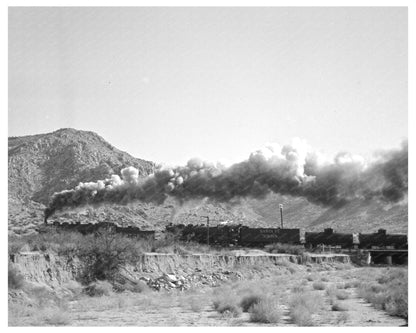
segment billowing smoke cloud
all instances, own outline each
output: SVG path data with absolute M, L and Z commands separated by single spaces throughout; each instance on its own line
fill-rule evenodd
M 81 183 L 73 189 L 53 194 L 49 207 L 45 211 L 46 218 L 56 211 L 90 205 L 95 206 L 109 203 L 118 204 L 125 204 L 135 201 L 162 203 L 170 195 L 182 203 L 189 200 L 207 198 L 212 201 L 225 202 L 237 198 L 247 197 L 262 198 L 271 192 L 304 197 L 311 202 L 332 207 L 339 207 L 354 199 L 369 200 L 374 199 L 389 202 L 398 202 L 408 195 L 408 145 L 406 140 L 399 149 L 380 153 L 374 161 L 366 162 L 362 157 L 342 152 L 329 161 L 320 154 L 311 150 L 303 141 L 297 139 L 290 145 L 280 146 L 272 145 L 251 154 L 247 160 L 227 167 L 219 164 L 208 163 L 196 158 L 189 160 L 186 166 L 171 168 L 161 167 L 153 174 L 143 179 L 138 178 L 138 170 L 132 167 L 127 167 L 121 171 L 121 177 L 115 174 L 108 179 L 85 183 Z

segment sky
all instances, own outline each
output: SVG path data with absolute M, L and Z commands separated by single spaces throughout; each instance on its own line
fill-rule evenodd
M 197 156 L 212 161 L 235 162 L 247 158 L 249 153 L 271 142 L 286 144 L 296 137 L 306 140 L 313 148 L 329 154 L 345 151 L 366 156 L 376 150 L 397 147 L 408 136 L 407 75 L 407 9 L 403 7 L 373 7 L 327 8 L 323 7 L 219 8 L 155 8 L 73 8 L 20 7 L 9 9 L 9 71 L 8 136 L 17 136 L 50 132 L 66 127 L 96 132 L 114 146 L 139 158 L 170 164 L 184 164 L 189 158 Z

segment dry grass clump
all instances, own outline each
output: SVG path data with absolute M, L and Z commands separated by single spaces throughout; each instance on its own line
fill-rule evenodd
M 216 311 L 222 314 L 227 315 L 234 317 L 241 315 L 242 311 L 238 297 L 231 290 L 223 289 L 214 295 L 213 302 L 213 306 Z
M 44 317 L 44 321 L 48 324 L 54 326 L 62 326 L 69 325 L 70 323 L 70 317 L 68 313 L 68 312 L 63 309 L 59 308 L 56 308 L 51 310 L 43 311 Z
M 242 311 L 242 310 L 236 302 L 232 300 L 227 300 L 223 299 L 220 301 L 214 301 L 214 309 L 220 313 L 223 314 L 229 314 L 234 317 L 241 315 Z
M 129 285 L 125 287 L 125 289 L 135 293 L 146 293 L 151 291 L 151 290 L 146 283 L 140 280 L 136 280 L 132 285 Z
M 337 302 L 334 302 L 331 307 L 331 310 L 334 311 L 348 311 L 348 307 L 344 305 Z
M 252 306 L 257 304 L 262 301 L 265 297 L 263 294 L 256 293 L 252 293 L 243 297 L 240 303 L 241 309 L 242 307 L 243 312 L 248 312 Z
M 343 289 L 347 289 L 355 287 L 355 286 L 353 281 L 348 281 L 343 284 Z
M 83 290 L 83 286 L 78 282 L 74 280 L 72 280 L 63 285 L 65 288 L 69 290 L 72 294 L 72 297 L 75 298 L 79 297 L 82 294 Z
M 309 274 L 306 278 L 309 282 L 310 280 L 310 282 L 315 280 L 316 278 L 316 276 L 311 274 Z
M 24 277 L 13 267 L 9 265 L 8 268 L 8 288 L 11 289 L 22 289 L 24 285 Z
M 290 316 L 295 324 L 299 326 L 312 326 L 313 322 L 312 315 L 318 311 L 322 307 L 323 303 L 322 297 L 311 292 L 300 294 L 295 294 L 290 300 L 289 304 L 290 312 Z
M 306 289 L 307 288 L 303 285 L 296 285 L 298 286 L 294 286 L 292 289 L 292 292 L 295 293 L 303 293 Z
M 194 312 L 201 312 L 204 306 L 203 301 L 200 296 L 194 295 L 196 296 L 191 296 L 189 299 L 189 303 L 190 309 Z
M 348 299 L 350 296 L 351 295 L 347 292 L 346 291 L 337 289 L 333 286 L 330 287 L 326 289 L 326 293 L 329 297 L 333 299 L 344 300 Z
M 290 316 L 294 323 L 299 326 L 313 326 L 313 321 L 311 313 L 303 307 L 302 306 L 298 306 L 293 308 L 290 310 Z
M 340 324 L 347 322 L 349 318 L 349 316 L 348 312 L 340 312 L 337 318 L 337 323 Z
M 9 307 L 9 326 L 65 326 L 71 324 L 71 320 L 68 312 L 66 308 L 62 308 L 58 306 L 43 307 L 41 308 L 31 305 L 30 306 L 22 304 L 10 304 Z
M 350 297 L 349 293 L 341 290 L 337 290 L 335 294 L 336 298 L 339 300 L 345 300 L 349 298 Z
M 250 322 L 271 323 L 278 323 L 282 316 L 281 311 L 276 301 L 269 297 L 270 298 L 261 299 L 256 303 L 253 304 L 250 308 Z
M 402 317 L 406 319 L 408 318 L 408 278 L 406 269 L 389 269 L 382 276 L 378 278 L 376 282 L 365 282 L 360 285 L 358 289 L 358 294 L 379 309 L 385 310 L 391 315 Z
M 63 299 L 57 296 L 50 290 L 44 287 L 34 287 L 28 284 L 24 290 L 27 297 L 16 302 L 10 302 L 8 311 L 9 315 L 9 326 L 44 326 L 48 325 L 59 326 L 70 324 L 70 318 L 68 314 L 68 303 L 66 299 Z
M 90 285 L 85 288 L 85 293 L 90 296 L 92 297 L 101 296 L 108 296 L 112 294 L 113 292 L 113 288 L 111 284 L 107 281 L 97 281 L 90 284 Z
M 325 290 L 326 286 L 325 283 L 324 283 L 320 281 L 316 281 L 318 282 L 314 282 L 313 285 L 312 285 L 315 290 Z
M 188 290 L 179 294 L 178 293 L 178 298 L 179 303 L 182 308 L 187 308 L 194 312 L 201 312 L 204 307 L 208 304 L 210 303 L 209 296 L 204 294 L 205 295 L 202 295 L 196 291 L 194 290 Z

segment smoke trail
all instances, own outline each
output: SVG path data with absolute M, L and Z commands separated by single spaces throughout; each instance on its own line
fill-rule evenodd
M 73 189 L 56 193 L 52 196 L 49 207 L 45 211 L 46 218 L 56 211 L 90 205 L 96 206 L 108 203 L 125 204 L 135 201 L 162 203 L 169 195 L 183 203 L 188 200 L 208 198 L 213 201 L 226 202 L 232 199 L 244 197 L 262 198 L 271 192 L 304 197 L 311 202 L 327 206 L 338 207 L 354 199 L 368 200 L 375 199 L 387 202 L 396 202 L 404 198 L 408 189 L 408 145 L 406 140 L 399 149 L 381 153 L 376 160 L 370 163 L 358 156 L 340 152 L 332 161 L 313 151 L 302 140 L 294 140 L 292 144 L 283 146 L 272 145 L 251 154 L 248 159 L 227 168 L 221 165 L 205 162 L 195 158 L 188 161 L 186 166 L 171 168 L 160 168 L 153 174 L 143 179 L 138 178 L 138 170 L 132 167 L 127 167 L 121 171 L 121 177 L 115 174 L 108 179 L 85 183 L 81 183 Z

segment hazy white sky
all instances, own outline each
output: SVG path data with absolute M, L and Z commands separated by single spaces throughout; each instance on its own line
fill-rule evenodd
M 226 159 L 236 161 L 246 158 L 250 152 L 269 142 L 289 143 L 292 137 L 300 137 L 316 148 L 332 154 L 342 150 L 363 155 L 377 149 L 396 147 L 407 135 L 407 9 L 390 7 L 378 8 L 87 8 L 21 8 L 9 8 L 9 136 L 45 133 L 64 127 L 95 131 L 116 147 L 140 158 L 175 164 L 186 162 L 190 157 L 197 156 L 211 160 Z

